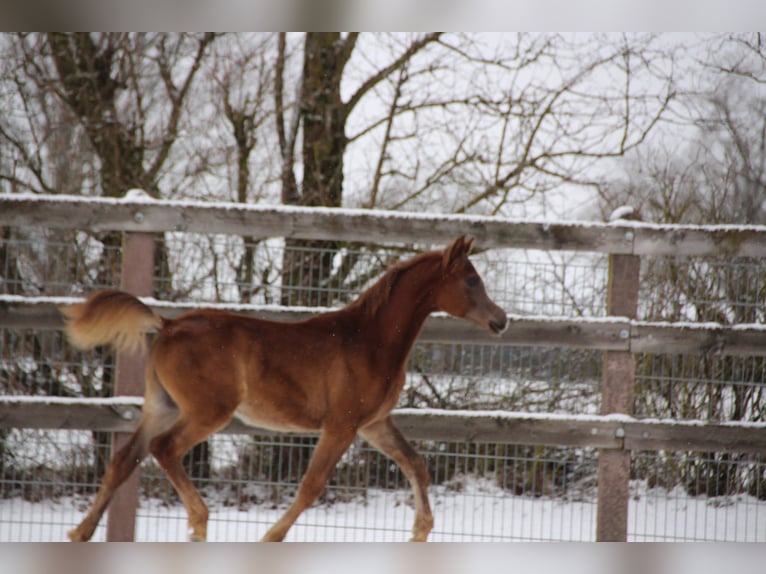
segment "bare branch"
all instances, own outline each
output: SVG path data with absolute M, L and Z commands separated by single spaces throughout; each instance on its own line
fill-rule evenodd
M 442 32 L 429 34 L 415 41 L 393 62 L 373 75 L 364 82 L 348 100 L 344 105 L 347 115 L 352 111 L 365 94 L 413 58 L 417 53 L 430 44 L 437 41 L 441 37 Z
M 151 186 L 156 180 L 159 172 L 167 160 L 171 147 L 175 143 L 178 133 L 178 128 L 185 100 L 193 80 L 199 69 L 206 51 L 217 36 L 213 33 L 205 33 L 198 39 L 196 53 L 188 72 L 181 84 L 180 88 L 173 83 L 165 66 L 161 65 L 160 70 L 166 85 L 168 96 L 171 102 L 171 111 L 160 148 L 151 165 L 146 171 L 144 178 L 147 187 Z M 161 57 L 160 62 L 166 63 Z
M 286 131 L 285 124 L 284 91 L 284 79 L 286 59 L 286 33 L 280 32 L 278 36 L 278 44 L 275 62 L 274 83 L 275 116 L 281 161 L 281 178 L 282 184 L 281 195 L 283 204 L 298 204 L 299 198 L 298 188 L 294 170 L 295 160 L 295 148 L 299 123 L 299 113 L 294 113 L 290 131 Z
M 378 159 L 373 178 L 373 182 L 367 207 L 372 208 L 377 205 L 377 197 L 381 181 L 383 166 L 387 157 L 389 145 L 391 141 L 391 134 L 394 120 L 401 95 L 402 85 L 407 81 L 406 64 L 401 69 L 395 85 L 394 95 L 389 106 L 389 112 L 386 119 L 386 126 L 382 143 L 381 144 Z

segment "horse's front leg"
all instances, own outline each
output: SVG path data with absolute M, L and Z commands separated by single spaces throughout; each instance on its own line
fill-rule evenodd
M 300 484 L 295 500 L 279 520 L 263 537 L 261 541 L 272 542 L 278 542 L 283 540 L 290 528 L 305 509 L 311 506 L 323 491 L 331 473 L 340 458 L 350 445 L 356 434 L 354 430 L 347 429 L 339 430 L 332 430 L 325 428 L 315 448 L 308 468 Z
M 403 436 L 389 416 L 385 419 L 371 424 L 360 430 L 360 434 L 375 447 L 398 464 L 412 485 L 416 507 L 416 515 L 412 531 L 413 533 L 412 541 L 426 541 L 434 523 L 428 497 L 427 489 L 429 482 L 429 476 L 423 459 Z

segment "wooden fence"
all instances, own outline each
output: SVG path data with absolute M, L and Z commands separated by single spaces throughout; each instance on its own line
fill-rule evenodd
M 631 450 L 739 451 L 766 454 L 766 424 L 635 419 L 632 413 L 636 353 L 716 353 L 724 355 L 766 355 L 766 330 L 760 325 L 741 325 L 652 323 L 636 320 L 641 255 L 766 257 L 766 227 L 657 225 L 624 221 L 605 223 L 559 223 L 516 221 L 485 217 L 371 212 L 367 211 L 253 206 L 233 204 L 46 196 L 10 196 L 0 196 L 0 226 L 27 226 L 124 232 L 122 288 L 142 297 L 150 293 L 154 233 L 170 231 L 386 243 L 417 241 L 424 244 L 445 243 L 462 233 L 473 235 L 482 248 L 505 247 L 609 253 L 608 318 L 599 319 L 511 316 L 509 329 L 500 340 L 465 322 L 442 316 L 430 317 L 420 338 L 428 341 L 589 348 L 604 351 L 601 415 L 597 416 L 537 415 L 497 412 L 459 413 L 444 411 L 397 410 L 396 420 L 409 439 L 588 447 L 599 448 L 597 540 L 622 541 L 627 537 L 628 484 Z M 134 428 L 140 414 L 141 366 L 126 357 L 118 357 L 117 394 L 112 400 L 0 397 L 0 427 L 107 430 L 116 432 L 116 442 Z M 71 299 L 0 296 L 0 327 L 11 328 L 60 329 L 63 325 L 55 306 Z M 111 508 L 106 538 L 113 540 L 132 540 L 137 487 L 134 483 Z M 309 310 L 239 305 L 235 310 L 270 319 L 293 320 L 306 317 Z M 152 308 L 170 317 L 182 313 L 188 306 L 146 299 Z M 267 434 L 235 422 L 222 432 Z

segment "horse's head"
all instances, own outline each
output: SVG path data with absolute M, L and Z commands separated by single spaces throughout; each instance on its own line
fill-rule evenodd
M 444 250 L 441 263 L 442 279 L 435 291 L 435 302 L 439 309 L 455 316 L 467 319 L 497 334 L 502 334 L 509 325 L 505 311 L 492 301 L 487 294 L 483 281 L 468 258 L 473 239 L 462 236 L 456 239 Z

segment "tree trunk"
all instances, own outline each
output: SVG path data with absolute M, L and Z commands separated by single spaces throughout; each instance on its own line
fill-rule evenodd
M 297 204 L 305 206 L 340 207 L 342 203 L 343 181 L 343 163 L 347 142 L 345 127 L 347 111 L 341 99 L 340 88 L 343 70 L 351 52 L 339 33 L 306 33 L 303 78 L 300 99 L 300 112 L 303 129 L 302 147 L 303 181 L 301 193 L 295 199 Z M 332 272 L 333 259 L 338 248 L 338 242 L 327 241 L 286 240 L 283 262 L 282 305 L 328 306 L 334 302 L 328 282 Z

